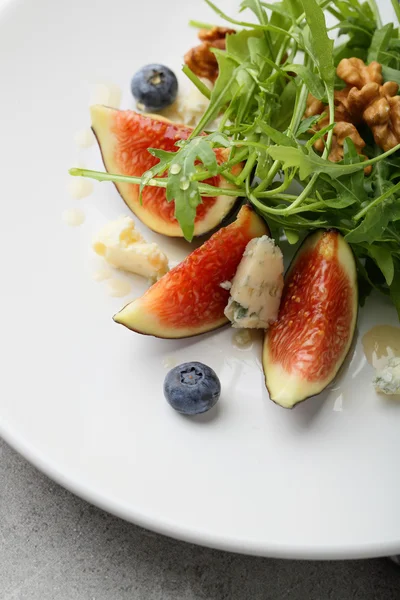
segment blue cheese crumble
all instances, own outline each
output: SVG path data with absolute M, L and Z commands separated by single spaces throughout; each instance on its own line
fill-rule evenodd
M 231 283 L 230 296 L 227 306 L 224 311 L 226 316 L 235 328 L 256 328 L 265 329 L 277 319 L 283 285 L 283 272 L 284 268 L 282 252 L 272 239 L 265 235 L 259 238 L 254 238 L 248 243 L 236 273 Z M 221 285 L 224 289 L 228 289 L 227 282 L 222 282 Z
M 388 361 L 386 366 L 380 370 L 377 370 L 373 383 L 377 392 L 389 395 L 395 395 L 400 394 L 400 357 L 391 357 Z

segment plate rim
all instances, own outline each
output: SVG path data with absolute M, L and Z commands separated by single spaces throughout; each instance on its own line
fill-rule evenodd
M 0 421 L 0 435 L 7 444 L 36 468 L 65 489 L 100 509 L 128 522 L 159 534 L 181 541 L 218 550 L 247 555 L 280 559 L 327 560 L 348 560 L 386 557 L 398 554 L 400 550 L 400 541 L 379 543 L 340 545 L 324 545 L 311 547 L 270 542 L 248 542 L 224 536 L 197 531 L 192 528 L 183 527 L 162 518 L 139 513 L 124 503 L 112 499 L 109 495 L 101 493 L 91 486 L 78 481 L 65 469 L 61 469 L 50 459 L 13 429 Z

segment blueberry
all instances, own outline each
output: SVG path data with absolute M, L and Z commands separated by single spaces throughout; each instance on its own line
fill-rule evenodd
M 221 390 L 220 382 L 215 372 L 208 366 L 198 362 L 188 362 L 180 365 L 171 370 L 167 375 L 164 382 L 164 394 L 168 402 L 174 409 L 183 414 L 190 415 L 199 414 L 207 411 L 213 407 L 219 399 Z
M 168 67 L 158 64 L 151 64 L 143 67 L 133 76 L 131 83 L 131 91 L 138 104 L 143 106 L 147 111 L 157 111 L 167 107 L 175 101 L 178 89 L 178 82 L 176 76 Z

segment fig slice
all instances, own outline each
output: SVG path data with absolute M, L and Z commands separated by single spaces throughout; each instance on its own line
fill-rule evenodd
M 162 116 L 139 114 L 131 110 L 119 110 L 100 105 L 95 105 L 90 108 L 91 114 L 92 128 L 99 144 L 105 168 L 109 173 L 135 176 L 139 176 L 160 162 L 148 152 L 148 148 L 157 148 L 169 151 L 177 151 L 175 144 L 178 140 L 187 139 L 192 132 L 192 128 L 172 122 Z M 174 215 L 175 206 L 173 201 L 167 202 L 165 189 L 148 186 L 143 189 L 142 204 L 139 200 L 139 185 L 125 183 L 115 183 L 116 187 L 125 203 L 138 218 L 151 229 L 161 234 L 172 237 L 183 237 L 183 233 Z M 202 203 L 197 208 L 194 232 L 194 236 L 203 235 L 213 230 L 238 210 L 242 200 L 234 196 L 202 197 Z M 220 174 L 204 181 L 212 186 L 234 189 L 233 185 L 225 180 Z M 229 149 L 219 148 L 214 150 L 219 164 L 228 159 Z M 242 168 L 237 164 L 231 172 L 236 173 Z
M 162 338 L 181 338 L 193 336 L 216 329 L 229 321 L 223 313 L 229 297 L 229 290 L 223 289 L 220 284 L 233 278 L 248 242 L 252 239 L 269 233 L 267 225 L 250 206 L 246 205 L 241 208 L 235 221 L 214 234 L 201 246 L 188 255 L 185 260 L 166 274 L 141 297 L 133 301 L 113 317 L 115 321 L 136 332 Z
M 334 230 L 316 232 L 307 237 L 296 254 L 285 278 L 285 283 L 278 318 L 265 334 L 262 359 L 266 385 L 271 399 L 282 407 L 290 408 L 311 396 L 318 394 L 333 380 L 344 361 L 351 345 L 355 330 L 358 310 L 358 294 L 356 265 L 351 249 L 340 233 Z

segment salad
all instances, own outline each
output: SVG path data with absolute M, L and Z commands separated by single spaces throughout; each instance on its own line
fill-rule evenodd
M 244 0 L 239 8 L 244 20 L 228 16 L 209 0 L 204 0 L 228 26 L 194 22 L 200 43 L 186 52 L 183 71 L 204 99 L 205 110 L 193 128 L 158 113 L 177 102 L 178 84 L 175 74 L 163 65 L 147 65 L 133 77 L 131 89 L 140 112 L 119 110 L 99 105 L 91 107 L 92 127 L 102 152 L 106 172 L 72 168 L 71 175 L 114 182 L 128 207 L 146 226 L 163 235 L 187 239 L 207 235 L 206 241 L 169 272 L 166 257 L 155 244 L 146 244 L 130 218 L 119 220 L 117 229 L 103 231 L 99 252 L 115 266 L 150 276 L 152 284 L 144 296 L 125 306 L 113 320 L 141 334 L 176 339 L 215 330 L 229 322 L 236 328 L 265 330 L 262 362 L 270 398 L 287 409 L 320 392 L 333 380 L 350 350 L 356 327 L 358 310 L 373 289 L 389 298 L 400 316 L 400 28 L 392 23 L 383 25 L 375 0 L 285 0 L 273 4 L 255 0 Z M 221 393 L 216 373 L 201 363 L 189 363 L 172 370 L 164 385 L 167 399 L 178 411 L 193 414 L 212 408 Z M 391 394 L 400 393 L 400 358 L 394 357 L 375 378 L 376 389 Z M 284 277 L 282 240 L 296 247 L 296 255 Z M 400 22 L 400 8 L 397 0 L 391 2 Z

